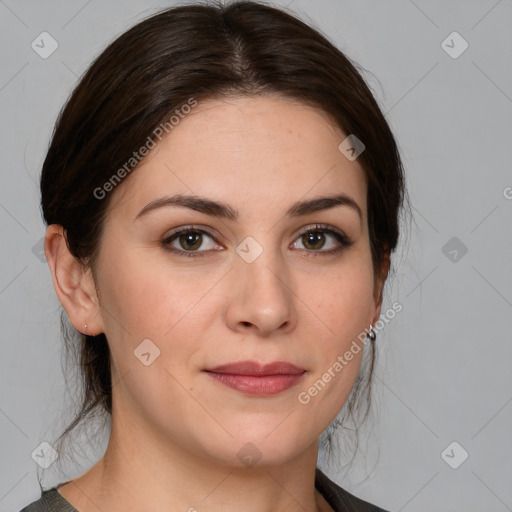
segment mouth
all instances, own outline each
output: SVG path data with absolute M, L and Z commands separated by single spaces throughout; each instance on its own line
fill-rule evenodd
M 252 361 L 241 361 L 218 366 L 204 370 L 207 374 L 218 382 L 247 395 L 256 396 L 272 396 L 281 393 L 298 384 L 306 373 L 305 369 L 296 366 L 290 363 L 278 361 L 265 364 Z

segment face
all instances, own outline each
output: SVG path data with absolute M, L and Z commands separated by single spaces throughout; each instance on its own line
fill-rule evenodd
M 362 351 L 353 350 L 350 362 L 344 356 L 358 336 L 379 316 L 379 282 L 374 278 L 367 225 L 366 181 L 358 161 L 349 161 L 337 148 L 346 136 L 322 113 L 308 106 L 275 96 L 219 99 L 198 104 L 112 194 L 94 273 L 102 327 L 108 339 L 115 367 L 114 418 L 120 424 L 127 420 L 172 449 L 185 449 L 197 456 L 236 466 L 243 464 L 238 451 L 254 450 L 264 465 L 285 462 L 314 444 L 345 403 L 359 370 Z M 340 355 L 345 362 L 339 370 Z

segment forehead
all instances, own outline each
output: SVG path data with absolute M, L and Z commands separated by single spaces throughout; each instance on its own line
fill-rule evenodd
M 334 193 L 344 193 L 356 200 L 362 211 L 366 212 L 366 182 L 364 170 L 357 161 L 348 160 L 338 147 L 346 136 L 323 111 L 300 102 L 274 95 L 249 97 L 229 97 L 200 102 L 186 115 L 182 116 L 170 132 L 151 151 L 114 193 L 111 204 L 127 213 L 140 210 L 144 205 L 158 197 L 178 193 L 205 196 L 232 204 L 241 214 L 271 209 L 277 212 L 279 204 L 284 209 L 299 199 Z

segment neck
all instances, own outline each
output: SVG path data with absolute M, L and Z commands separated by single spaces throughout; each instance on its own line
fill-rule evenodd
M 105 454 L 86 474 L 59 488 L 59 493 L 82 512 L 102 511 L 119 512 L 129 510 L 171 510 L 193 512 L 206 512 L 210 511 L 237 512 L 242 508 L 246 512 L 281 512 L 326 511 L 332 510 L 314 486 L 318 446 L 316 442 L 292 459 L 273 465 L 256 465 L 250 468 L 234 466 L 201 457 L 182 446 L 177 446 L 140 432 L 133 426 L 120 428 L 113 422 L 111 436 Z

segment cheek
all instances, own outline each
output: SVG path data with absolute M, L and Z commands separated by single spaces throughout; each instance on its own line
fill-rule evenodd
M 334 345 L 350 340 L 358 335 L 367 325 L 374 307 L 373 288 L 374 284 L 371 264 L 363 256 L 359 258 L 355 257 L 351 261 L 335 270 L 331 269 L 329 273 L 317 279 L 318 285 L 313 287 L 309 286 L 303 288 L 301 295 L 307 298 L 307 304 L 311 306 L 316 314 L 329 328 Z
M 147 249 L 118 251 L 119 257 L 112 258 L 106 249 L 103 260 L 104 264 L 98 277 L 101 287 L 101 302 L 104 312 L 103 316 L 107 338 L 115 344 L 118 339 L 125 343 L 128 338 L 136 345 L 146 338 L 154 340 L 162 351 L 170 338 L 180 336 L 180 347 L 186 348 L 188 339 L 193 340 L 201 328 L 201 319 L 208 316 L 212 298 L 215 294 L 216 283 L 220 281 L 227 269 L 217 268 L 207 271 L 198 267 L 195 271 L 166 261 L 160 254 L 149 255 Z M 186 327 L 187 334 L 184 340 L 180 334 Z
M 311 376 L 297 391 L 296 400 L 298 409 L 303 419 L 303 427 L 307 430 L 317 430 L 318 436 L 331 423 L 341 410 L 352 390 L 360 369 L 363 355 L 368 348 L 365 343 L 363 330 L 366 322 L 366 315 L 362 314 L 362 308 L 367 302 L 365 295 L 360 300 L 358 309 L 356 300 L 347 303 L 340 301 L 327 313 L 326 320 L 334 333 L 321 340 L 320 347 L 316 354 L 317 358 L 317 363 Z
M 142 251 L 123 251 L 121 256 L 114 261 L 106 257 L 100 274 L 102 313 L 106 334 L 119 378 L 129 375 L 123 387 L 128 395 L 133 395 L 139 403 L 148 402 L 145 407 L 158 407 L 172 395 L 184 392 L 177 382 L 186 382 L 187 366 L 182 362 L 192 360 L 198 348 L 197 342 L 200 338 L 204 323 L 205 309 L 209 304 L 208 300 L 200 301 L 206 291 L 213 286 L 214 276 L 203 273 L 194 276 L 160 261 L 158 265 L 142 255 Z M 136 356 L 146 352 L 150 353 L 151 364 L 147 367 Z
M 307 297 L 306 303 L 320 320 L 316 322 L 322 335 L 315 338 L 318 344 L 314 352 L 316 360 L 314 373 L 301 389 L 303 395 L 299 396 L 299 403 L 307 406 L 314 416 L 321 417 L 327 424 L 338 413 L 349 394 L 359 371 L 365 345 L 365 332 L 374 307 L 373 290 L 373 276 L 371 262 L 364 254 L 355 254 L 336 270 L 331 269 L 327 275 L 317 278 L 318 287 L 302 287 L 301 297 Z

